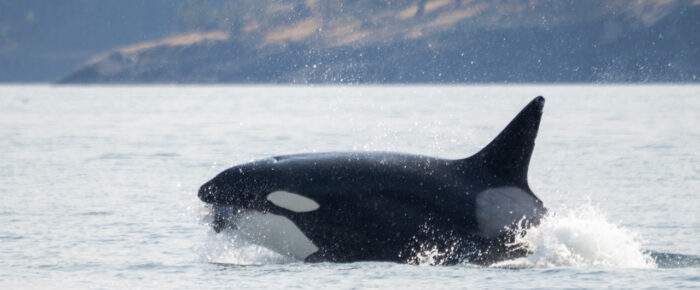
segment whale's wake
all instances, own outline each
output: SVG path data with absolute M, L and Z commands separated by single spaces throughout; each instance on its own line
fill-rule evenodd
M 626 229 L 609 222 L 596 208 L 590 205 L 584 205 L 579 208 L 548 214 L 537 228 L 528 229 L 524 235 L 519 235 L 515 242 L 528 248 L 533 253 L 526 257 L 499 263 L 493 266 L 502 267 L 595 267 L 618 268 L 653 268 L 658 267 L 650 254 L 642 249 L 642 245 L 636 234 Z

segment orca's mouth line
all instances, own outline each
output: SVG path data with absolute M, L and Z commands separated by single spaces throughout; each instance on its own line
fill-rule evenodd
M 209 213 L 207 222 L 217 234 L 224 230 L 228 228 L 235 228 L 237 216 L 243 212 L 243 210 L 234 206 L 226 205 L 210 204 L 211 208 Z

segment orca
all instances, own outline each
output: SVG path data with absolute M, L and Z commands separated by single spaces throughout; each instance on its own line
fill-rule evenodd
M 378 152 L 347 152 L 313 153 L 278 156 L 235 166 L 222 172 L 200 187 L 198 198 L 212 206 L 212 227 L 217 233 L 228 228 L 239 230 L 254 242 L 278 252 L 308 262 L 334 262 L 383 261 L 403 263 L 419 263 L 423 254 L 433 253 L 434 264 L 468 263 L 484 265 L 528 255 L 527 248 L 514 243 L 516 236 L 528 228 L 537 225 L 547 210 L 528 185 L 527 172 L 544 105 L 544 98 L 539 96 L 529 103 L 492 142 L 471 157 L 456 160 L 398 153 Z

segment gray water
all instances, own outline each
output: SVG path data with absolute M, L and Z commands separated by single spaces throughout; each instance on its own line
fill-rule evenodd
M 591 86 L 335 87 L 236 86 L 178 87 L 90 87 L 0 86 L 0 288 L 225 288 L 242 287 L 275 288 L 367 288 L 394 287 L 423 288 L 597 288 L 601 287 L 632 288 L 700 287 L 700 192 L 700 85 Z M 437 253 L 426 252 L 419 266 L 372 262 L 341 264 L 299 262 L 243 241 L 234 231 L 217 235 L 206 225 L 207 208 L 195 197 L 199 186 L 229 166 L 273 155 L 306 152 L 365 150 L 396 151 L 450 158 L 468 157 L 490 141 L 531 98 L 541 94 L 548 98 L 529 173 L 530 187 L 556 214 L 524 238 L 535 250 L 532 256 L 487 267 L 469 265 L 433 266 L 430 258 Z

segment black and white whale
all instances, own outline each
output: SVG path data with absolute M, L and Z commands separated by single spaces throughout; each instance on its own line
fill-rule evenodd
M 307 261 L 351 262 L 356 261 L 386 261 L 412 263 L 425 251 L 437 251 L 437 263 L 450 264 L 460 262 L 486 264 L 527 255 L 527 248 L 512 244 L 518 228 L 525 229 L 538 223 L 546 209 L 529 187 L 527 175 L 545 99 L 538 96 L 528 104 L 491 143 L 471 157 L 454 160 L 415 155 L 379 152 L 319 153 L 279 156 L 231 167 L 200 187 L 198 195 L 201 200 L 212 205 L 213 227 L 217 232 L 230 226 L 245 233 L 254 242 L 281 253 Z

